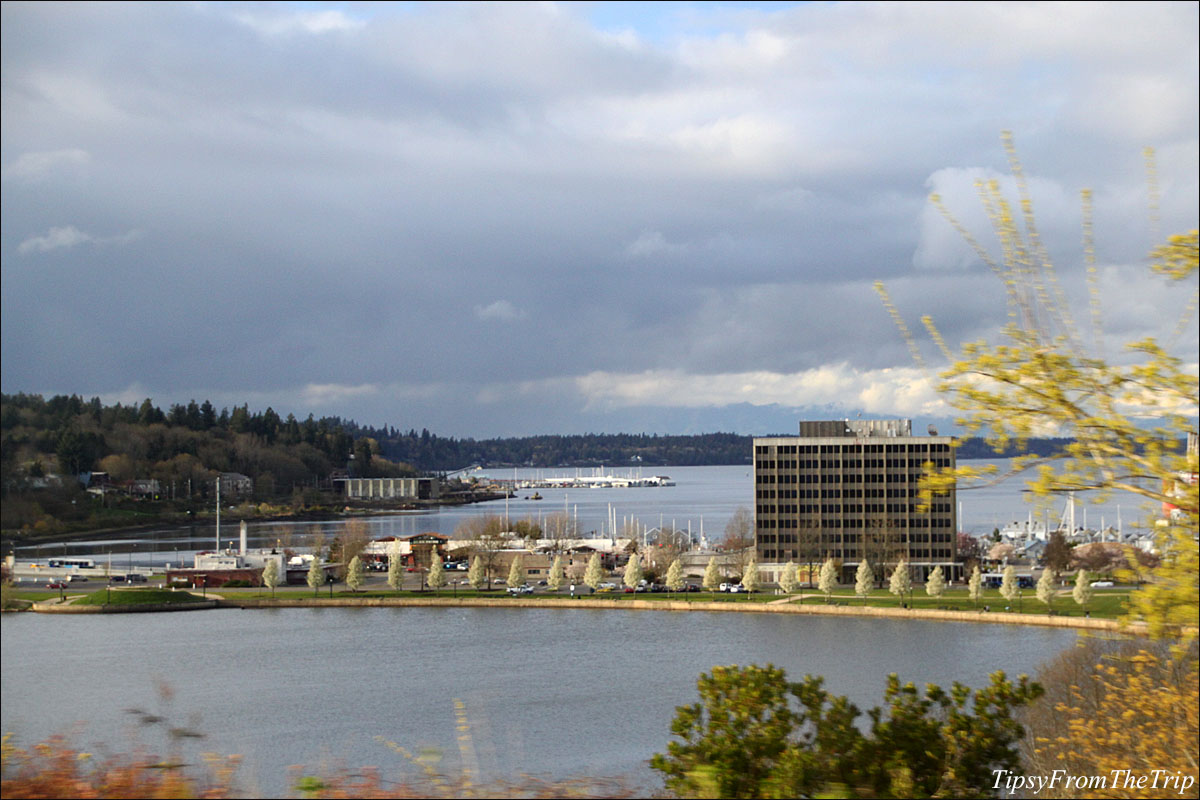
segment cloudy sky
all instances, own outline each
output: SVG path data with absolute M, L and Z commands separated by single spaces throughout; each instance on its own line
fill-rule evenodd
M 972 183 L 1007 170 L 1000 132 L 1011 129 L 1030 180 L 1039 221 L 1066 289 L 1084 305 L 1079 189 L 1092 187 L 1106 334 L 1113 344 L 1151 333 L 1168 339 L 1192 292 L 1145 278 L 1145 255 L 1156 240 L 1197 226 L 1197 4 L 544 3 L 460 4 L 251 3 L 4 4 L 2 8 L 2 391 L 99 395 L 105 400 L 237 404 L 473 437 L 582 432 L 792 432 L 798 417 L 909 416 L 922 423 L 947 417 L 871 286 L 883 279 L 910 325 L 931 312 L 951 343 L 993 335 L 1007 317 L 1000 284 L 926 199 L 935 190 L 969 227 L 987 229 Z M 1159 199 L 1152 202 L 1142 155 L 1156 148 Z M 1174 348 L 1194 363 L 1198 336 L 1190 325 Z

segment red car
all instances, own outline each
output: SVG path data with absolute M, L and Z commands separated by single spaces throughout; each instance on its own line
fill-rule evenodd
M 63 589 L 67 588 L 67 584 L 64 582 L 58 581 L 47 583 L 47 589 Z

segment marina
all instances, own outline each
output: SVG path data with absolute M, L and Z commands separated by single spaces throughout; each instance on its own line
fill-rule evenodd
M 677 484 L 668 475 L 642 475 L 640 470 L 622 475 L 599 468 L 590 474 L 577 473 L 569 476 L 542 476 L 511 478 L 490 478 L 491 484 L 512 490 L 537 489 L 560 489 L 564 490 L 585 489 L 608 489 L 673 487 Z

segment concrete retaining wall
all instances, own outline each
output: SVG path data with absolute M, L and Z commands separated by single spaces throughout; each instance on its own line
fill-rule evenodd
M 231 597 L 219 601 L 220 606 L 233 608 L 330 607 L 448 607 L 571 608 L 664 611 L 693 611 L 874 617 L 1002 624 L 1027 625 L 1098 630 L 1120 630 L 1120 624 L 1114 620 L 999 612 L 945 611 L 929 609 L 907 609 L 841 606 L 817 604 L 776 604 L 741 602 L 737 603 L 550 598 L 537 599 L 500 597 L 490 598 L 417 597 L 391 598 L 385 597 L 341 598 L 318 597 L 270 599 L 266 598 L 242 599 Z

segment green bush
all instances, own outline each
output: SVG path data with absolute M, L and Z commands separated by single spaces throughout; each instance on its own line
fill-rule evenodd
M 923 797 L 991 797 L 995 768 L 1020 772 L 1017 744 L 1024 733 L 1012 713 L 1042 694 L 1042 688 L 1022 676 L 1015 685 L 1000 672 L 991 675 L 992 685 L 974 692 L 956 682 L 948 693 L 931 683 L 922 695 L 913 684 L 901 685 L 896 675 L 889 676 L 885 693 L 886 707 L 868 711 L 869 727 L 856 723 L 861 713 L 847 698 L 826 693 L 819 677 L 807 676 L 799 683 L 789 683 L 781 668 L 752 666 L 717 667 L 699 678 L 700 703 L 679 707 L 670 730 L 682 741 L 669 743 L 667 754 L 655 754 L 650 766 L 664 774 L 667 789 L 679 796 L 736 798 L 822 796 Z

